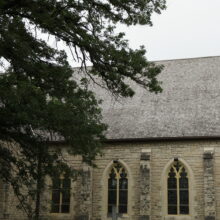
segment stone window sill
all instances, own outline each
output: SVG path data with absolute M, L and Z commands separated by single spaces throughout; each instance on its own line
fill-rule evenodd
M 192 217 L 188 215 L 168 215 L 170 216 L 166 216 L 165 215 L 164 220 L 192 220 Z

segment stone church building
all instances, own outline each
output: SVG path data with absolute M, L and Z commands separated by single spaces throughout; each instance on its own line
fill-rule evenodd
M 81 163 L 80 158 L 68 155 L 65 144 L 61 145 L 64 153 L 74 168 L 83 168 L 83 174 L 75 181 L 61 177 L 57 182 L 50 181 L 52 186 L 45 192 L 44 199 L 47 208 L 43 210 L 43 220 L 105 220 L 116 219 L 116 214 L 118 220 L 220 220 L 220 57 L 198 58 L 161 61 L 155 62 L 164 65 L 164 69 L 158 79 L 162 81 L 163 92 L 157 95 L 149 93 L 138 87 L 135 96 L 131 98 L 116 100 L 105 91 L 99 91 L 98 96 L 104 100 L 102 105 L 103 110 L 104 122 L 108 124 L 107 141 L 103 145 L 103 156 L 96 159 L 97 169 Z M 0 219 L 25 219 L 23 214 L 15 208 L 17 202 L 7 185 L 2 184 L 0 195 Z

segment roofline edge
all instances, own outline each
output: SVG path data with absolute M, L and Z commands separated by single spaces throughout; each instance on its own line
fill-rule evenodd
M 106 143 L 122 143 L 133 142 L 131 143 L 138 142 L 142 142 L 167 141 L 188 141 L 193 140 L 191 141 L 198 140 L 220 140 L 220 136 L 183 136 L 179 137 L 158 137 L 140 138 L 129 138 L 111 139 L 107 139 L 101 142 Z M 64 144 L 67 142 L 63 140 L 59 141 L 47 141 L 47 143 L 52 144 Z
M 142 142 L 159 141 L 175 141 L 192 140 L 205 140 L 203 139 L 210 140 L 220 140 L 220 136 L 180 136 L 176 137 L 158 137 L 140 138 L 133 138 L 115 139 L 108 139 L 105 141 L 106 143 L 121 142 Z

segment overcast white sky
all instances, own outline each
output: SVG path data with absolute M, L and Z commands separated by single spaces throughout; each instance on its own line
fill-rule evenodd
M 167 9 L 160 15 L 153 15 L 153 27 L 143 26 L 125 28 L 127 27 L 120 27 L 120 31 L 125 31 L 130 42 L 130 46 L 133 48 L 137 48 L 141 45 L 145 45 L 147 52 L 147 58 L 150 60 L 160 60 L 184 58 L 211 56 L 220 55 L 220 0 L 167 0 Z

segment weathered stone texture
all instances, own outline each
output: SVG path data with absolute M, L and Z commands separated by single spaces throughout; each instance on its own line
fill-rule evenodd
M 114 159 L 117 160 L 123 164 L 128 172 L 129 188 L 129 195 L 128 214 L 125 219 L 128 220 L 142 220 L 146 219 L 155 220 L 191 220 L 214 219 L 220 219 L 220 141 L 196 141 L 169 141 L 161 142 L 162 141 L 142 143 L 107 144 L 103 149 L 104 156 L 97 158 L 96 162 L 97 168 L 91 168 L 82 164 L 80 158 L 76 158 L 68 156 L 69 161 L 73 167 L 84 170 L 83 176 L 79 177 L 72 185 L 72 191 L 71 210 L 69 214 L 45 214 L 45 220 L 59 220 L 63 219 L 68 220 L 78 219 L 99 220 L 111 219 L 107 217 L 107 180 L 109 169 Z M 190 216 L 177 216 L 169 217 L 166 213 L 166 190 L 164 193 L 164 178 L 165 170 L 168 164 L 173 161 L 175 157 L 179 158 L 191 170 L 190 177 Z M 7 209 L 2 201 L 0 203 L 0 219 L 5 219 L 4 213 L 9 214 L 7 219 L 14 220 L 20 220 L 25 219 L 23 214 L 15 209 L 17 201 L 9 188 L 7 199 Z M 204 149 L 208 147 L 215 149 L 214 159 L 209 155 L 204 155 Z M 4 186 L 0 191 L 1 199 L 5 200 Z M 215 204 L 216 210 L 216 215 L 211 208 Z M 50 195 L 49 190 L 46 194 Z M 50 207 L 47 208 L 49 213 Z M 209 216 L 205 215 L 209 212 Z
M 80 188 L 76 190 L 79 192 L 80 196 L 79 204 L 79 208 L 76 215 L 77 216 L 76 219 L 82 220 L 86 220 L 90 218 L 92 214 L 91 212 L 92 202 L 92 168 L 87 165 L 83 164 L 82 176 L 80 178 Z
M 149 219 L 150 214 L 151 212 L 151 205 L 150 200 L 151 202 L 150 191 L 151 182 L 150 173 L 150 155 L 151 151 L 149 149 L 147 153 L 147 151 L 143 151 L 141 152 L 140 163 L 140 219 Z
M 215 196 L 214 171 L 214 157 L 213 159 L 214 152 L 212 148 L 206 148 L 203 158 L 204 158 L 204 201 L 205 219 L 208 220 L 206 219 L 211 219 L 215 220 L 216 212 Z
M 99 183 L 105 168 L 110 163 L 111 159 L 122 159 L 129 167 L 132 173 L 133 188 L 132 189 L 136 194 L 131 196 L 133 201 L 132 208 L 132 220 L 139 216 L 139 218 L 141 217 L 140 212 L 140 197 L 136 196 L 141 194 L 141 186 L 140 179 L 141 172 L 138 171 L 138 160 L 140 164 L 140 158 L 144 159 L 141 155 L 142 149 L 151 149 L 151 158 L 150 162 L 151 172 L 151 191 L 150 195 L 151 199 L 151 211 L 150 215 L 152 220 L 160 220 L 163 214 L 163 205 L 164 199 L 162 189 L 163 182 L 162 179 L 162 173 L 164 168 L 170 160 L 172 160 L 176 157 L 183 159 L 192 170 L 193 177 L 190 181 L 190 184 L 193 185 L 192 196 L 193 201 L 191 201 L 190 214 L 192 215 L 191 220 L 198 219 L 204 219 L 204 180 L 203 157 L 204 148 L 208 146 L 219 147 L 219 143 L 215 141 L 172 141 L 168 142 L 156 142 L 141 144 L 127 144 L 111 146 L 107 146 L 106 148 L 104 157 L 97 160 L 98 169 L 95 169 L 94 173 L 95 188 L 93 188 L 93 201 L 94 219 L 99 218 L 102 211 L 102 206 L 103 200 L 101 198 L 102 194 L 101 187 L 99 189 Z M 180 219 L 175 217 L 172 219 Z

